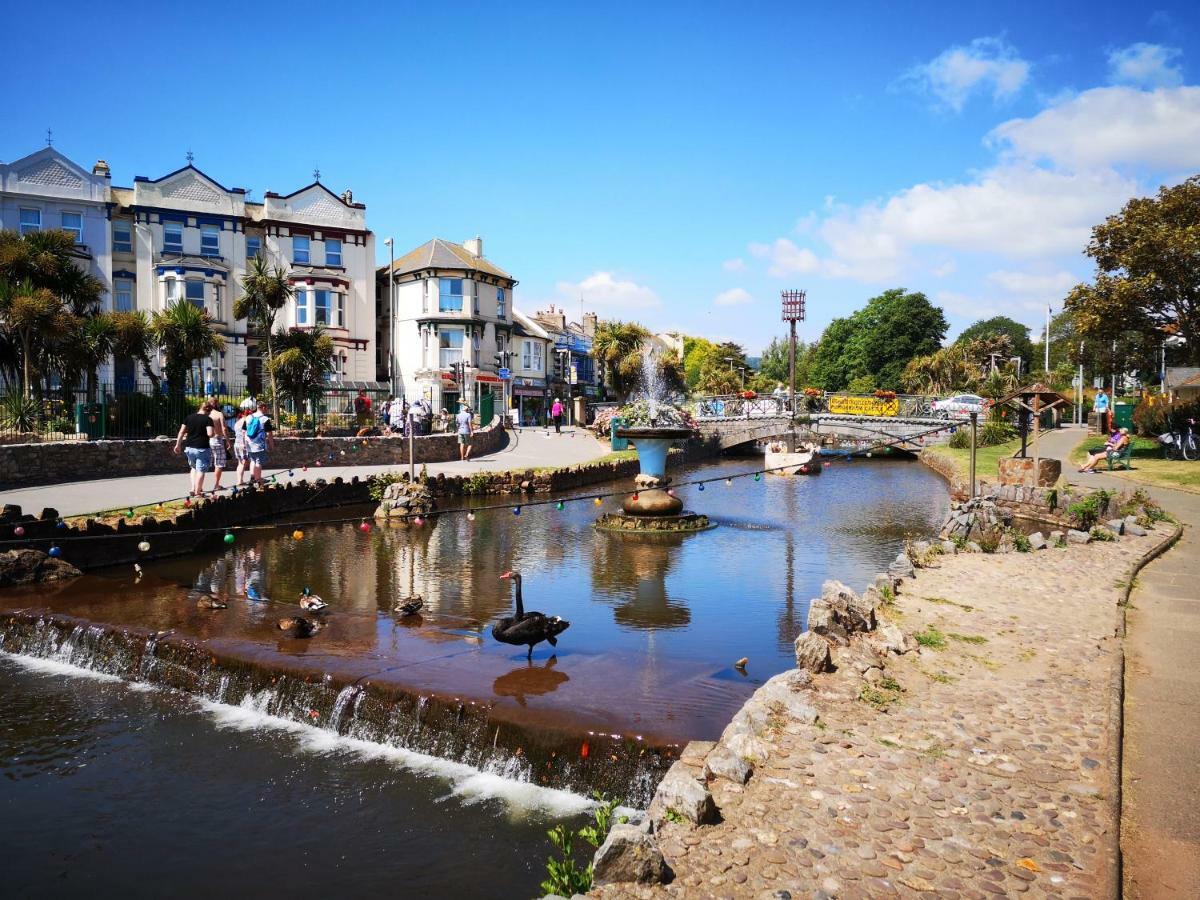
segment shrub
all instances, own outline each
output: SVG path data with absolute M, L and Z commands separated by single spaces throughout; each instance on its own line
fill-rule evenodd
M 393 472 L 377 474 L 370 479 L 369 490 L 371 498 L 378 502 L 382 500 L 387 487 L 391 484 L 407 480 L 405 473 Z
M 964 428 L 959 428 L 951 437 L 948 443 L 949 447 L 955 449 L 970 449 L 970 433 L 968 429 Z
M 573 832 L 568 830 L 561 824 L 546 833 L 552 844 L 559 852 L 559 858 L 548 858 L 546 866 L 548 878 L 539 885 L 543 893 L 569 897 L 589 891 L 592 884 L 593 869 L 590 861 L 583 870 L 578 867 L 574 847 L 577 838 L 594 848 L 599 848 L 605 841 L 614 819 L 614 813 L 618 803 L 595 791 L 592 795 L 598 804 L 591 823 Z M 615 817 L 617 822 L 623 823 L 629 821 L 626 816 Z M 668 820 L 672 817 L 668 809 Z
M 1018 435 L 1016 430 L 1009 422 L 988 420 L 979 430 L 978 437 L 978 445 L 984 447 L 998 445 L 1012 440 Z
M 1014 548 L 1017 552 L 1026 553 L 1032 551 L 1032 545 L 1028 536 L 1021 532 L 1014 530 L 1010 532 L 1010 537 Z
M 1103 490 L 1098 490 L 1079 501 L 1067 507 L 1067 514 L 1071 521 L 1081 530 L 1088 530 L 1096 525 L 1106 507 L 1111 496 L 1110 492 Z
M 1002 535 L 1001 531 L 992 531 L 981 535 L 976 540 L 983 553 L 995 553 L 999 548 Z
M 1098 542 L 1109 542 L 1117 540 L 1117 535 L 1107 528 L 1098 526 L 1091 528 L 1090 533 L 1092 540 Z
M 1172 423 L 1180 424 L 1190 418 L 1200 419 L 1200 400 L 1186 402 L 1165 403 L 1156 401 L 1152 404 L 1148 402 L 1139 403 L 1134 409 L 1133 420 L 1136 432 L 1143 435 L 1156 436 L 1171 430 Z
M 27 398 L 18 390 L 10 390 L 0 401 L 0 422 L 5 428 L 20 432 L 32 432 L 36 430 L 40 415 L 40 404 L 35 398 Z
M 487 493 L 490 483 L 490 476 L 484 472 L 480 472 L 474 474 L 464 482 L 462 490 L 464 494 L 483 494 Z

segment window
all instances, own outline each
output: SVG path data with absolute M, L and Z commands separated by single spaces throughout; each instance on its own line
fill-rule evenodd
M 183 253 L 183 226 L 182 222 L 176 221 L 167 221 L 163 223 L 164 235 L 164 252 L 179 253 Z
M 497 302 L 497 310 L 496 315 L 498 319 L 505 319 L 505 303 L 504 288 L 497 288 L 497 292 L 496 296 Z
M 41 229 L 41 212 L 39 209 L 27 208 L 20 208 L 20 233 L 23 235 L 40 231 Z
M 131 223 L 126 220 L 117 219 L 113 221 L 113 248 L 114 252 L 132 252 L 132 230 Z
M 211 313 L 211 317 L 218 322 L 224 322 L 223 297 L 223 286 L 218 282 L 213 282 L 213 301 Z
M 207 224 L 201 225 L 201 256 L 220 256 L 220 247 L 219 243 L 220 231 L 217 225 Z
M 204 309 L 205 293 L 205 282 L 198 280 L 189 280 L 185 282 L 185 297 L 191 304 L 201 309 Z
M 297 286 L 294 291 L 294 299 L 296 306 L 296 325 L 305 325 L 309 324 L 308 311 L 308 302 L 307 291 Z
M 523 341 L 522 362 L 522 368 L 526 370 L 530 370 L 533 368 L 532 361 L 532 353 L 533 341 L 525 340 Z
M 293 262 L 296 263 L 308 264 L 310 259 L 310 239 L 305 236 L 294 235 L 292 239 L 293 245 Z
M 168 305 L 179 300 L 180 296 L 180 280 L 175 278 L 165 280 L 166 294 L 166 301 Z
M 337 310 L 337 318 L 336 323 L 338 327 L 346 328 L 347 324 L 345 304 L 346 297 L 345 293 L 339 292 L 335 294 Z
M 69 232 L 74 236 L 74 240 L 76 244 L 83 244 L 83 239 L 82 230 L 83 218 L 81 213 L 67 212 L 63 211 L 61 215 L 62 230 Z
M 261 238 L 256 236 L 246 236 L 246 254 L 247 260 L 251 260 L 261 254 Z
M 439 346 L 439 367 L 445 369 L 456 363 L 461 362 L 463 358 L 463 349 L 464 333 L 462 329 L 443 329 L 438 332 Z
M 330 318 L 331 310 L 331 292 L 327 290 L 317 290 L 314 292 L 315 298 L 315 313 L 314 320 L 315 324 L 323 325 L 327 326 L 331 324 Z
M 114 310 L 118 312 L 128 312 L 133 310 L 132 282 L 128 280 L 116 280 L 114 284 Z
M 533 362 L 532 371 L 543 371 L 543 356 L 544 346 L 541 341 L 533 341 Z
M 463 308 L 463 279 L 440 278 L 439 312 L 461 312 Z
M 337 239 L 326 238 L 325 243 L 325 264 L 328 266 L 342 266 L 342 241 Z

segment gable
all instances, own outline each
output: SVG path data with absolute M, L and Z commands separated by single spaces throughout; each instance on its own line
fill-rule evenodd
M 171 181 L 162 185 L 160 189 L 162 198 L 193 202 L 208 203 L 218 203 L 225 199 L 225 193 L 215 188 L 206 180 L 193 171 L 187 171 Z
M 78 189 L 84 187 L 84 179 L 74 171 L 57 158 L 49 157 L 38 161 L 18 171 L 17 176 L 20 181 L 30 184 L 45 186 L 53 186 L 74 189 Z
M 347 222 L 351 219 L 342 203 L 332 198 L 323 191 L 310 191 L 307 195 L 294 198 L 290 202 L 293 211 L 297 216 L 341 222 Z

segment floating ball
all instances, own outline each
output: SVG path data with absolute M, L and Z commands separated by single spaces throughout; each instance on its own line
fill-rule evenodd
M 13 532 L 15 536 L 20 537 L 24 536 L 25 530 L 23 526 L 16 526 Z
M 474 512 L 468 512 L 467 516 L 467 520 L 470 522 L 474 522 L 476 517 L 475 516 Z
M 235 535 L 231 532 L 227 532 L 224 536 L 223 540 L 225 544 L 231 545 L 236 541 Z
M 48 553 L 50 557 L 58 558 L 62 556 L 62 550 L 56 545 L 50 547 Z
M 130 507 L 126 515 L 127 518 L 132 518 L 134 515 L 134 509 Z
M 595 497 L 597 498 L 594 498 L 593 502 L 595 506 L 599 506 L 603 503 L 600 497 Z
M 289 471 L 288 473 L 288 477 L 294 477 L 294 471 Z
M 631 497 L 632 501 L 637 502 L 639 499 L 639 494 L 635 492 Z
M 558 501 L 555 505 L 556 510 L 561 511 L 563 510 L 565 505 L 562 501 Z
M 339 452 L 341 456 L 345 456 L 347 451 L 343 450 Z
M 369 533 L 371 527 L 370 524 L 364 521 L 359 526 L 359 530 L 363 533 Z
M 137 548 L 140 552 L 145 553 L 150 550 L 150 546 L 149 542 L 145 541 L 141 541 L 137 546 Z
M 703 491 L 705 490 L 705 484 L 701 482 L 698 486 L 698 490 L 702 492 Z
M 304 538 L 304 532 L 298 529 L 293 531 L 292 536 L 294 540 L 299 541 Z
M 867 459 L 872 457 L 872 453 L 873 452 L 869 451 L 866 454 Z
M 727 478 L 725 481 L 725 485 L 728 487 L 732 486 L 733 482 L 731 478 Z
M 521 506 L 515 506 L 512 511 L 514 516 L 519 516 L 521 513 Z
M 761 481 L 761 473 L 756 472 L 754 475 L 754 479 L 757 483 L 757 481 Z

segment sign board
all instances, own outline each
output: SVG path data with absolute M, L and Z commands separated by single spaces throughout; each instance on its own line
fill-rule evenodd
M 574 385 L 578 384 L 578 367 L 576 364 L 572 364 L 570 368 L 570 384 Z
M 511 377 L 511 373 L 510 369 L 506 367 L 501 367 L 498 372 L 498 377 L 502 380 L 509 380 Z
M 867 396 L 835 396 L 828 396 L 828 409 L 830 413 L 835 414 L 867 416 L 896 416 L 899 411 L 899 398 L 885 399 Z

